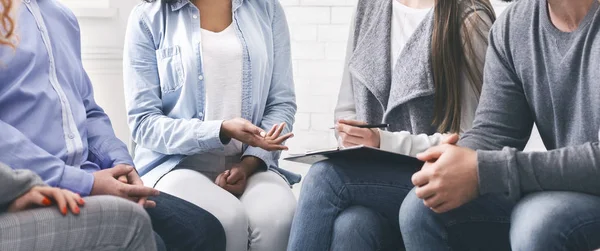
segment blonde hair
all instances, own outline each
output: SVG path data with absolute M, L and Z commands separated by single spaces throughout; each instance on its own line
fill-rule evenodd
M 15 33 L 15 22 L 12 16 L 13 4 L 14 4 L 13 0 L 0 0 L 0 45 L 7 45 L 14 48 L 16 44 Z

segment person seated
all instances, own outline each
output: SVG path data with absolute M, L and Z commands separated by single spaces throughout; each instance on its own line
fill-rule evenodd
M 13 170 L 9 167 L 0 163 L 0 250 L 29 251 L 42 251 L 63 250 L 68 251 L 91 250 L 104 250 L 108 247 L 117 250 L 148 251 L 156 250 L 156 244 L 153 235 L 150 219 L 147 213 L 133 202 L 113 196 L 94 196 L 83 199 L 77 194 L 65 189 L 56 188 L 47 186 L 37 175 L 29 170 Z M 49 208 L 56 205 L 56 209 Z
M 600 248 L 600 151 L 598 133 L 600 125 L 600 3 L 596 0 L 521 0 L 512 4 L 492 27 L 486 63 L 483 89 L 473 128 L 464 134 L 457 145 L 446 144 L 432 148 L 417 157 L 427 162 L 411 180 L 416 187 L 404 201 L 400 211 L 400 226 L 407 250 L 528 250 L 594 250 Z M 523 152 L 535 122 L 548 152 Z
M 471 127 L 481 88 L 488 31 L 496 16 L 488 0 L 428 0 L 416 1 L 394 0 L 363 0 L 358 3 L 349 38 L 345 72 L 335 113 L 336 127 L 340 145 L 344 147 L 363 145 L 412 156 L 444 141 L 447 132 L 462 133 Z M 410 178 L 414 171 L 414 167 L 372 159 L 361 161 L 351 161 L 335 159 L 317 163 L 311 167 L 304 182 L 293 224 L 291 238 L 288 250 L 397 250 L 402 248 L 398 218 L 398 211 L 404 197 L 408 194 L 412 187 Z M 389 130 L 365 129 L 356 126 L 380 123 L 390 124 Z
M 0 19 L 4 27 L 0 31 L 6 39 L 0 40 L 16 46 L 2 46 L 0 52 L 0 161 L 17 170 L 28 169 L 39 175 L 46 184 L 80 194 L 90 202 L 84 212 L 102 212 L 92 219 L 105 215 L 108 226 L 118 226 L 129 223 L 142 224 L 141 216 L 133 217 L 141 209 L 133 209 L 116 199 L 104 197 L 96 199 L 96 195 L 111 195 L 134 201 L 147 208 L 155 233 L 156 246 L 160 249 L 195 250 L 224 250 L 225 240 L 223 228 L 216 218 L 204 210 L 192 204 L 143 185 L 125 145 L 115 137 L 109 118 L 95 102 L 91 83 L 82 65 L 79 26 L 72 12 L 56 0 L 39 0 L 23 1 L 21 6 L 11 13 L 10 7 L 21 1 L 4 1 L 0 13 L 9 14 Z M 125 234 L 129 233 L 106 229 L 101 224 L 95 233 Z M 89 223 L 87 216 L 60 227 L 68 227 L 71 223 L 75 227 Z M 128 211 L 134 219 L 126 220 L 116 224 L 108 218 L 123 219 Z M 69 239 L 69 243 L 47 243 L 57 247 L 81 241 Z M 34 221 L 25 226 L 27 231 L 38 224 Z M 133 237 L 120 236 L 110 241 L 114 242 Z M 18 25 L 6 20 L 18 20 Z M 143 248 L 149 244 L 140 244 Z
M 288 149 L 282 142 L 291 137 L 296 109 L 290 50 L 290 38 L 284 11 L 278 0 L 237 0 L 233 1 L 187 0 L 147 0 L 132 11 L 127 28 L 125 47 L 125 93 L 129 123 L 135 145 L 135 162 L 146 184 L 200 206 L 216 216 L 225 228 L 228 251 L 256 250 L 265 251 L 280 251 L 286 248 L 296 203 L 290 185 L 299 181 L 299 176 L 278 168 L 279 151 Z

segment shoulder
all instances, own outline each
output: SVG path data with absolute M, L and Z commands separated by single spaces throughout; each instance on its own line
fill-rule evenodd
M 245 1 L 244 5 L 251 6 L 254 11 L 257 15 L 267 16 L 271 19 L 275 19 L 285 15 L 283 8 L 279 0 L 240 0 Z
M 129 23 L 136 23 L 150 27 L 152 27 L 156 24 L 161 22 L 164 16 L 166 16 L 171 11 L 172 3 L 166 3 L 160 0 L 152 2 L 143 2 L 134 7 L 130 14 Z
M 539 0 L 520 0 L 513 3 L 509 6 L 506 9 L 498 18 L 492 27 L 490 36 L 495 39 L 499 39 L 504 40 L 516 34 L 521 34 L 526 31 L 530 30 L 533 21 L 539 8 Z

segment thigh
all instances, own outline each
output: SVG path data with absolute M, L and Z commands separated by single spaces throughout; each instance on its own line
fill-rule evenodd
M 571 250 L 592 250 L 600 248 L 600 197 L 586 194 L 571 192 L 541 192 L 528 195 L 518 202 L 512 214 L 511 243 L 513 250 L 554 250 L 560 249 Z
M 70 214 L 62 216 L 57 208 L 46 208 L 34 209 L 16 213 L 7 213 L 0 215 L 0 250 L 46 251 L 57 250 L 73 251 L 80 250 L 152 250 L 156 249 L 149 217 L 141 207 L 132 202 L 120 198 L 108 196 L 95 196 L 85 198 L 86 203 L 78 216 Z
M 169 217 L 175 217 L 180 220 L 180 224 L 184 224 L 196 231 L 201 228 L 203 232 L 219 233 L 221 229 L 224 229 L 227 241 L 227 250 L 244 250 L 247 245 L 248 227 L 248 220 L 244 208 L 238 199 L 230 193 L 216 185 L 210 179 L 198 172 L 187 169 L 177 169 L 167 174 L 156 184 L 156 188 L 162 192 L 167 193 L 195 205 L 197 209 L 205 211 L 211 214 L 218 220 L 219 224 L 215 226 L 214 221 L 202 222 L 203 218 L 197 219 L 190 219 L 190 216 L 183 214 L 179 208 L 169 208 L 178 205 L 183 205 L 186 207 L 184 203 L 170 203 L 170 207 L 162 208 L 157 204 L 158 213 L 150 213 L 153 220 L 155 215 L 160 213 L 166 219 L 165 215 Z M 178 226 L 167 223 L 171 225 L 170 229 L 177 229 Z M 190 236 L 191 240 L 195 240 L 199 237 Z M 211 228 L 215 228 L 215 232 L 211 232 Z
M 250 231 L 250 250 L 284 250 L 287 246 L 292 222 L 296 206 L 296 199 L 287 182 L 277 173 L 269 171 L 254 174 L 248 179 L 248 183 L 245 191 L 240 199 L 248 216 Z
M 340 192 L 342 196 L 347 201 L 348 206 L 357 205 L 363 206 L 374 210 L 382 215 L 391 222 L 398 222 L 398 212 L 404 198 L 413 187 L 411 179 L 413 173 L 411 168 L 407 168 L 389 163 L 384 163 L 364 161 L 360 162 L 336 161 L 332 161 L 331 169 L 340 177 L 344 185 Z

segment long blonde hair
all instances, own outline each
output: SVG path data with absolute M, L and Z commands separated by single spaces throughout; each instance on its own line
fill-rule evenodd
M 15 22 L 12 16 L 12 12 L 14 5 L 13 0 L 0 0 L 0 45 L 7 45 L 14 48 L 16 46 L 15 35 Z

